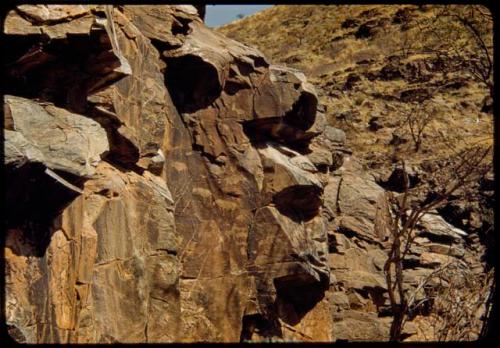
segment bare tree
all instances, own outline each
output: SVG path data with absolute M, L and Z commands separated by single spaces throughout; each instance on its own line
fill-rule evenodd
M 468 71 L 476 81 L 482 84 L 488 89 L 490 97 L 493 98 L 493 21 L 492 16 L 488 9 L 479 5 L 448 5 L 442 7 L 434 16 L 419 23 L 421 48 L 426 52 L 435 54 L 437 61 L 445 62 L 451 67 Z M 440 69 L 446 74 L 448 69 L 444 66 Z
M 485 323 L 484 319 L 488 317 L 488 299 L 493 292 L 493 270 L 483 274 L 476 274 L 457 262 L 449 264 L 445 271 L 439 273 L 436 279 L 438 286 L 430 287 L 428 297 L 433 303 L 432 311 L 430 315 L 432 324 L 434 331 L 434 336 L 437 341 L 446 341 L 451 340 L 455 341 L 470 340 L 474 340 L 480 335 Z M 484 317 L 482 321 L 480 317 Z
M 419 151 L 421 147 L 425 130 L 429 126 L 433 119 L 435 119 L 438 112 L 437 108 L 429 102 L 427 101 L 423 103 L 418 103 L 413 106 L 406 114 L 405 119 L 403 123 L 408 125 L 410 132 L 414 145 L 415 152 Z
M 405 31 L 401 32 L 400 42 L 401 50 L 401 54 L 404 58 L 408 58 L 410 54 L 414 48 L 414 38 L 411 36 L 409 31 Z
M 392 196 L 391 201 L 393 209 L 393 216 L 390 226 L 391 233 L 390 248 L 384 269 L 390 303 L 393 315 L 390 331 L 390 341 L 400 341 L 403 328 L 410 309 L 414 304 L 412 298 L 404 288 L 404 274 L 403 263 L 411 249 L 416 235 L 416 226 L 424 215 L 444 204 L 458 190 L 468 186 L 477 181 L 491 169 L 491 163 L 486 163 L 491 150 L 491 146 L 486 148 L 477 146 L 463 151 L 456 155 L 457 160 L 445 167 L 442 173 L 434 173 L 434 181 L 438 184 L 439 190 L 422 202 L 415 197 L 415 189 L 410 190 L 408 177 L 405 162 L 401 161 L 404 174 L 404 192 L 398 197 Z

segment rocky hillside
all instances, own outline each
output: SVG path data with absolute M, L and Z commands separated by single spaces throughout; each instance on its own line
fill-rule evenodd
M 328 122 L 348 132 L 347 143 L 369 168 L 379 168 L 388 163 L 387 159 L 394 157 L 410 157 L 413 163 L 449 155 L 452 151 L 479 142 L 491 145 L 493 138 L 492 110 L 486 85 L 478 82 L 462 62 L 449 59 L 441 52 L 441 56 L 437 55 L 438 44 L 460 39 L 465 41 L 463 51 L 471 50 L 471 57 L 477 56 L 469 37 L 457 37 L 453 32 L 454 27 L 439 18 L 445 6 L 386 6 L 374 5 L 310 6 L 282 5 L 271 8 L 222 27 L 217 30 L 230 37 L 258 48 L 274 62 L 301 69 L 318 90 L 321 107 L 325 107 Z M 420 153 L 415 153 L 409 129 L 403 121 L 416 104 L 429 104 L 429 110 L 435 114 L 424 133 Z M 485 29 L 484 38 L 492 56 L 492 22 Z M 480 11 L 488 13 L 488 9 L 479 7 Z
M 493 144 L 492 71 L 488 71 L 493 59 L 492 20 L 490 10 L 480 6 L 430 6 L 398 5 L 284 6 L 274 7 L 216 29 L 229 37 L 257 47 L 275 63 L 301 69 L 317 89 L 320 109 L 324 110 L 328 123 L 345 131 L 347 146 L 366 172 L 374 178 L 378 184 L 391 191 L 401 191 L 400 161 L 404 160 L 412 173 L 409 178 L 424 188 L 425 193 L 435 190 L 435 167 L 440 166 L 445 170 L 453 171 L 449 158 L 460 157 L 474 146 L 487 147 Z M 481 258 L 491 265 L 495 241 L 493 235 L 493 191 L 486 192 L 478 181 L 471 194 L 451 197 L 450 202 L 437 210 L 446 221 L 466 231 L 471 238 L 479 238 L 487 250 Z M 484 180 L 489 181 L 493 186 L 493 174 L 491 171 Z M 413 138 L 411 127 L 423 131 Z M 470 69 L 478 62 L 483 62 L 482 69 Z M 477 78 L 478 71 L 489 75 L 485 78 Z M 492 158 L 489 154 L 487 160 L 491 165 Z M 473 25 L 468 27 L 464 19 Z M 409 279 L 414 273 L 408 271 Z
M 390 166 L 375 165 L 352 132 L 363 128 L 359 123 L 343 131 L 334 112 L 355 112 L 351 102 L 369 84 L 365 78 L 353 78 L 339 98 L 330 95 L 347 72 L 335 75 L 335 69 L 317 73 L 304 60 L 302 68 L 311 79 L 295 68 L 281 63 L 277 52 L 241 43 L 205 27 L 195 6 L 20 5 L 6 15 L 4 27 L 6 50 L 2 80 L 7 82 L 4 99 L 4 157 L 6 181 L 5 242 L 5 315 L 8 333 L 15 341 L 30 343 L 253 342 L 329 342 L 337 340 L 387 340 L 394 311 L 390 304 L 384 268 L 392 241 L 394 207 L 397 203 L 397 173 L 385 180 L 382 172 L 375 176 L 370 168 L 391 170 Z M 477 212 L 492 202 L 492 177 L 487 174 L 473 191 L 482 197 L 475 208 L 447 205 L 450 214 L 432 210 L 423 215 L 415 229 L 415 241 L 405 261 L 404 290 L 416 301 L 401 336 L 406 340 L 442 339 L 443 329 L 449 333 L 450 313 L 463 312 L 451 333 L 467 340 L 478 338 L 485 316 L 490 283 L 483 237 L 492 220 Z M 372 96 L 359 103 L 359 116 L 388 104 Z M 471 134 L 491 131 L 491 122 L 482 114 Z M 271 13 L 275 25 L 283 8 L 239 21 L 240 25 Z M 471 90 L 471 110 L 477 110 L 481 88 Z M 466 297 L 457 304 L 451 289 Z M 391 131 L 389 124 L 373 132 Z M 459 213 L 462 226 L 451 217 Z

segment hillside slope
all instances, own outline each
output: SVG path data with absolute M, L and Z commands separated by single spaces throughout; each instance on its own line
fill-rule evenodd
M 403 159 L 412 172 L 414 178 L 424 195 L 444 188 L 437 182 L 434 167 L 440 167 L 450 177 L 454 176 L 453 158 L 461 161 L 473 147 L 487 148 L 493 145 L 493 120 L 490 90 L 492 83 L 492 71 L 483 70 L 487 77 L 481 80 L 471 66 L 487 67 L 492 57 L 492 28 L 491 13 L 482 6 L 460 7 L 397 5 L 279 5 L 216 29 L 227 36 L 258 48 L 269 57 L 271 62 L 301 69 L 317 89 L 320 103 L 319 108 L 324 110 L 328 123 L 346 132 L 346 144 L 352 151 L 351 159 L 360 162 L 364 169 L 380 185 L 391 183 Z M 469 195 L 463 194 L 455 196 L 438 212 L 450 223 L 465 230 L 471 238 L 479 238 L 486 249 L 482 259 L 488 261 L 495 248 L 493 217 L 494 200 L 492 191 L 485 194 L 480 188 L 485 181 L 493 182 L 493 173 L 489 172 L 487 177 L 477 182 Z M 417 329 L 418 334 L 410 339 L 449 339 L 453 336 L 439 336 L 427 317 Z M 351 322 L 361 325 L 375 338 L 373 326 L 377 320 L 358 317 Z M 465 16 L 477 28 L 483 30 L 476 33 L 457 19 L 457 14 Z M 353 230 L 342 226 L 342 219 L 336 232 L 343 234 Z M 339 336 L 349 339 L 360 339 L 356 334 L 343 333 Z M 412 278 L 416 275 L 411 266 L 407 266 L 406 277 Z M 379 316 L 385 316 L 383 308 L 376 305 Z M 344 302 L 353 309 L 352 297 Z M 344 321 L 351 315 L 345 312 L 341 316 Z M 340 330 L 348 330 L 348 325 L 339 325 Z M 491 164 L 491 152 L 486 159 Z M 359 266 L 365 271 L 370 268 Z
M 269 45 L 271 60 L 290 59 L 291 48 L 281 52 L 280 40 L 287 40 L 286 25 L 311 28 L 307 51 L 317 49 L 309 62 L 299 57 L 294 64 L 312 76 L 321 96 L 303 73 L 292 67 L 272 64 L 260 51 L 207 28 L 202 21 L 203 7 L 180 5 L 19 5 L 6 13 L 4 29 L 6 48 L 2 78 L 6 87 L 3 101 L 5 182 L 4 243 L 6 332 L 20 343 L 303 342 L 415 340 L 473 340 L 480 336 L 487 318 L 493 273 L 489 261 L 494 182 L 483 146 L 491 142 L 491 115 L 478 113 L 484 90 L 454 67 L 438 75 L 412 54 L 408 63 L 371 52 L 363 57 L 349 58 L 376 41 L 380 16 L 406 17 L 390 6 L 379 13 L 368 8 L 280 7 L 247 19 L 249 23 L 264 15 L 269 37 L 260 32 L 261 22 L 255 22 L 255 29 Z M 418 152 L 404 132 L 394 138 L 391 133 L 403 131 L 399 112 L 410 109 L 412 104 L 438 109 Z M 407 307 L 395 305 L 387 259 L 404 246 L 404 257 L 396 264 L 404 273 L 397 296 L 408 295 Z M 344 49 L 325 59 L 323 50 L 332 33 L 324 16 L 342 14 L 338 42 L 346 41 Z M 468 156 L 443 158 L 485 135 L 480 148 Z M 390 333 L 394 317 L 411 311 L 398 337 Z M 422 210 L 418 222 L 408 228 L 415 207 L 427 204 L 437 209 Z M 386 179 L 397 157 L 407 157 L 408 169 L 398 168 Z M 393 236 L 405 231 L 410 243 L 398 245 Z M 443 193 L 443 180 L 450 179 L 455 190 Z M 292 13 L 308 23 L 298 24 L 285 18 Z M 380 113 L 367 130 L 366 123 L 372 112 Z M 393 33 L 399 28 L 399 19 L 386 25 Z M 472 116 L 456 112 L 459 106 L 470 109 Z M 411 198 L 401 192 L 411 184 Z M 452 146 L 439 141 L 442 132 Z M 460 179 L 470 171 L 474 180 Z M 388 136 L 400 144 L 387 145 Z M 457 119 L 452 128 L 448 113 Z M 434 84 L 442 87 L 428 95 Z
M 420 28 L 428 21 L 434 19 L 442 7 L 436 6 L 407 6 L 353 5 L 332 6 L 280 5 L 219 28 L 220 32 L 232 38 L 257 47 L 274 62 L 291 66 L 302 70 L 318 90 L 320 102 L 324 105 L 329 122 L 347 132 L 347 142 L 359 157 L 363 158 L 368 167 L 375 168 L 387 165 L 389 157 L 403 157 L 418 164 L 423 159 L 448 156 L 452 152 L 478 142 L 491 145 L 493 138 L 492 115 L 484 112 L 488 92 L 485 86 L 479 83 L 462 67 L 444 59 L 439 61 L 433 53 L 425 53 L 421 46 L 435 44 Z M 415 153 L 405 118 L 415 104 L 427 103 L 429 108 L 436 114 L 424 131 L 421 151 Z M 393 135 L 403 137 L 404 144 L 393 140 Z M 455 39 L 450 35 L 442 37 L 443 41 Z M 488 36 L 491 43 L 491 30 Z

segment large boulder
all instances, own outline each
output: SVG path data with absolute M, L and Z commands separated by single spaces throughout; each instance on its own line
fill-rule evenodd
M 227 342 L 267 339 L 303 340 L 307 337 L 327 341 L 332 339 L 331 309 L 325 296 L 330 283 L 327 230 L 322 214 L 324 180 L 307 155 L 311 141 L 325 130 L 324 118 L 316 117 L 317 98 L 313 87 L 298 70 L 269 64 L 260 52 L 205 28 L 194 6 L 116 6 L 22 5 L 8 13 L 4 31 L 8 40 L 17 48 L 7 54 L 10 95 L 5 100 L 6 150 L 10 186 L 6 196 L 13 203 L 7 211 L 6 276 L 6 316 L 10 334 L 21 342 L 37 343 L 186 342 L 208 341 Z M 27 40 L 15 41 L 21 34 Z
M 109 150 L 108 140 L 105 130 L 96 122 L 82 115 L 75 114 L 49 104 L 44 106 L 25 98 L 10 96 L 5 96 L 6 110 L 12 120 L 12 130 L 5 130 L 5 147 L 6 151 L 5 163 L 20 166 L 28 162 L 33 163 L 41 163 L 51 169 L 63 171 L 81 177 L 91 177 L 95 172 L 95 168 L 101 160 L 101 156 Z

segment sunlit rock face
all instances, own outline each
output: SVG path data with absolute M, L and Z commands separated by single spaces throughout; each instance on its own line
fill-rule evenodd
M 324 130 L 324 116 L 316 113 L 317 99 L 314 89 L 298 70 L 270 65 L 260 52 L 207 29 L 193 6 L 124 6 L 22 5 L 8 13 L 4 31 L 11 46 L 5 78 L 9 82 L 4 104 L 7 188 L 6 273 L 6 316 L 11 336 L 18 341 L 31 343 L 158 342 L 236 342 L 242 340 L 332 340 L 331 315 L 326 296 L 330 280 L 326 225 L 322 213 L 325 176 L 309 158 L 311 141 Z
M 199 13 L 204 8 L 185 5 L 174 6 L 20 5 L 8 13 L 5 22 L 5 93 L 4 102 L 5 223 L 5 312 L 9 335 L 18 342 L 41 343 L 252 342 L 361 340 L 380 341 L 388 340 L 391 314 L 383 270 L 390 244 L 390 194 L 350 155 L 344 131 L 327 125 L 324 107 L 319 107 L 315 89 L 299 70 L 271 64 L 257 49 L 241 44 L 205 27 Z M 415 289 L 421 280 L 452 259 L 481 269 L 478 254 L 467 245 L 465 233 L 433 213 L 423 217 L 405 267 L 405 287 Z M 426 321 L 418 316 L 404 328 L 403 337 L 419 337 Z

